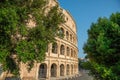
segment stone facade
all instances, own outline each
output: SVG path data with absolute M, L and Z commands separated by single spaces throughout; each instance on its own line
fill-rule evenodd
M 28 73 L 27 68 L 25 64 L 21 63 L 20 65 L 21 69 L 20 72 L 20 76 L 22 80 L 42 80 L 40 79 L 49 80 L 54 80 L 65 77 L 63 78 L 74 76 L 78 74 L 78 56 L 77 39 L 76 26 L 75 22 L 69 13 L 65 10 L 60 8 L 60 9 L 63 13 L 65 16 L 65 20 L 66 22 L 64 24 L 60 25 L 61 32 L 64 34 L 64 38 L 60 38 L 56 37 L 56 43 L 52 44 L 52 43 L 48 45 L 48 49 L 46 53 L 45 52 L 46 56 L 45 61 L 41 63 L 35 63 L 35 64 L 31 71 L 29 72 Z M 54 5 L 58 4 L 56 0 L 50 0 L 50 1 L 47 6 L 49 10 L 49 7 L 56 6 Z

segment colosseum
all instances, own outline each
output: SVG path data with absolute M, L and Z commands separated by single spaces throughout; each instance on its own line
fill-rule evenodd
M 21 63 L 21 64 L 20 68 L 21 66 L 20 76 L 22 80 L 54 80 L 61 79 L 74 76 L 78 74 L 78 55 L 77 40 L 76 25 L 74 20 L 68 11 L 65 10 L 60 8 L 65 16 L 65 21 L 67 21 L 63 24 L 58 27 L 60 27 L 60 31 L 64 34 L 64 38 L 60 38 L 56 37 L 56 41 L 53 45 L 52 43 L 48 45 L 48 49 L 46 53 L 46 57 L 44 62 L 39 63 L 35 63 L 34 67 L 32 69 L 30 72 L 28 72 L 26 67 L 24 66 L 26 65 Z M 59 3 L 55 0 L 50 0 L 48 6 L 49 7 L 53 6 Z

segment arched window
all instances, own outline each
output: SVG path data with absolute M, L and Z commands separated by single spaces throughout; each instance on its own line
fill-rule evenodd
M 70 34 L 70 41 L 72 41 L 72 34 Z
M 64 55 L 65 51 L 65 49 L 64 45 L 61 45 L 60 50 L 60 54 L 63 55 Z
M 65 21 L 68 21 L 68 17 L 65 17 Z
M 73 36 L 73 43 L 75 43 L 75 38 Z
M 66 33 L 66 39 L 69 40 L 69 34 L 67 30 Z
M 77 40 L 78 39 L 74 38 L 74 43 L 77 44 Z
M 73 74 L 73 65 L 71 65 L 71 74 Z
M 74 57 L 77 58 L 76 51 L 74 49 Z
M 46 78 L 47 70 L 47 65 L 44 63 L 42 63 L 39 68 L 39 78 Z
M 64 38 L 64 29 L 62 28 L 60 28 L 59 32 L 59 36 L 60 38 Z
M 71 57 L 73 57 L 73 49 L 71 49 Z
M 51 77 L 56 77 L 57 75 L 57 66 L 54 62 L 51 66 Z
M 68 76 L 70 73 L 70 68 L 69 64 L 67 64 L 66 73 Z
M 69 56 L 70 52 L 70 48 L 68 46 L 67 48 L 67 56 Z
M 52 46 L 52 53 L 56 53 L 57 55 L 57 46 L 58 48 L 57 43 L 53 43 Z
M 60 66 L 60 76 L 64 76 L 64 65 L 62 63 Z
M 76 63 L 74 66 L 74 72 L 78 71 L 76 70 L 78 69 Z
M 76 71 L 76 65 L 74 63 L 74 74 Z

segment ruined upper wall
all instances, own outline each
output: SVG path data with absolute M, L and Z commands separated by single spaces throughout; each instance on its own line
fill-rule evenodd
M 60 6 L 60 9 L 64 15 L 65 22 L 64 25 L 65 25 L 71 29 L 75 34 L 76 32 L 76 24 L 73 18 L 70 14 L 69 12 L 64 9 L 63 10 Z M 50 7 L 52 7 L 56 5 L 58 5 L 60 4 L 56 1 L 58 0 L 49 0 L 48 6 L 50 10 Z
M 63 9 L 63 11 L 62 11 L 65 16 L 65 22 L 66 20 L 65 25 L 68 26 L 70 28 L 71 28 L 72 31 L 76 33 L 76 24 L 74 20 L 68 11 L 67 11 Z

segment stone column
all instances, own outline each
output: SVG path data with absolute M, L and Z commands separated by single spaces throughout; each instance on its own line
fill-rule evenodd
M 38 80 L 39 72 L 40 63 L 39 65 L 36 61 L 35 64 L 34 64 L 36 68 L 35 76 L 36 80 Z
M 64 76 L 66 76 L 66 66 L 67 66 L 65 61 L 64 68 Z
M 77 68 L 76 71 L 78 75 L 78 63 L 76 64 Z
M 50 43 L 49 46 L 49 53 L 48 51 L 49 56 L 51 56 L 52 50 L 52 43 Z
M 65 43 L 65 47 L 64 45 L 65 49 L 64 53 L 65 51 L 65 58 L 66 60 L 67 52 L 67 47 Z
M 73 63 L 73 76 L 75 72 L 74 69 L 75 71 L 74 65 Z
M 61 77 L 60 76 L 60 62 L 58 60 L 57 69 L 57 78 Z
M 51 47 L 51 43 L 49 44 L 48 45 L 48 56 L 50 56 Z
M 58 55 L 58 59 L 60 55 L 60 41 L 58 41 L 58 49 L 57 51 Z
M 77 74 L 77 67 L 75 63 L 75 74 Z
M 66 68 L 70 68 L 67 70 L 69 71 L 68 75 L 72 75 L 71 74 L 70 64 L 67 64 L 70 66 Z
M 66 30 L 64 28 L 64 39 L 66 39 Z
M 50 80 L 51 74 L 50 70 L 51 68 L 51 64 L 50 66 L 51 62 L 49 59 L 47 67 L 47 79 Z

